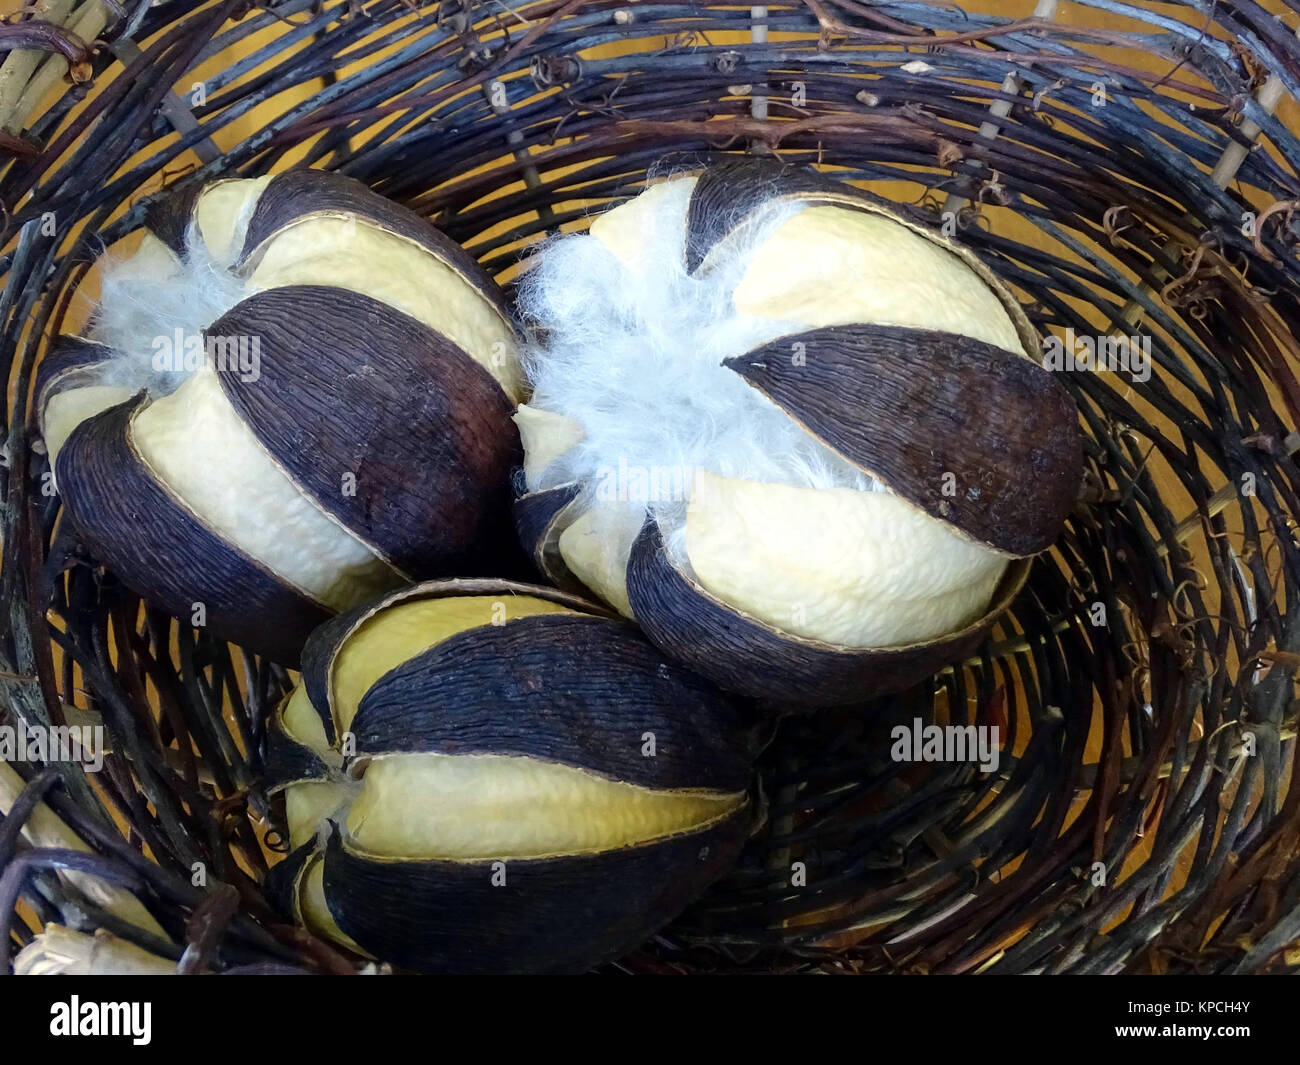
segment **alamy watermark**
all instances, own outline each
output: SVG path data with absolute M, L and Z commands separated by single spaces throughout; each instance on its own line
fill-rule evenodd
M 984 772 L 995 772 L 1000 764 L 1000 729 L 995 726 L 925 724 L 919 716 L 909 724 L 896 725 L 891 730 L 891 758 L 898 762 L 977 762 Z
M 218 336 L 189 333 L 178 327 L 169 335 L 158 335 L 152 342 L 153 356 L 152 365 L 155 372 L 193 373 L 207 363 L 219 372 L 235 374 L 245 383 L 256 382 L 260 376 L 260 337 L 253 335 Z
M 17 724 L 0 726 L 0 761 L 41 763 L 64 762 L 79 762 L 86 772 L 97 772 L 103 765 L 106 746 L 103 725 L 71 725 L 57 726 L 27 725 L 20 720 Z
M 80 1037 L 94 1036 L 129 1037 L 134 1045 L 148 1045 L 151 1041 L 151 1002 L 137 1002 L 82 1001 L 78 995 L 72 995 L 68 1001 L 56 1001 L 50 1005 L 50 1035 Z
M 1078 335 L 1072 327 L 1066 329 L 1064 337 L 1048 336 L 1043 339 L 1043 367 L 1052 371 L 1097 371 L 1126 372 L 1134 382 L 1146 383 L 1151 377 L 1151 338 L 1146 335 Z
M 682 466 L 651 466 L 631 465 L 621 458 L 616 466 L 604 465 L 595 470 L 597 501 L 604 502 L 667 503 L 687 501 L 690 495 L 696 471 L 694 467 Z

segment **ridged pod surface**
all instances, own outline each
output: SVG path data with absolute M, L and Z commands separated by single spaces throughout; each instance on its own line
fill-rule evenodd
M 716 405 L 660 449 L 692 457 L 687 501 L 613 498 L 601 479 L 625 457 L 605 451 L 629 436 L 619 425 L 611 434 L 599 396 L 569 395 L 548 360 L 572 358 L 551 340 L 529 355 L 537 395 L 515 415 L 524 445 L 527 489 L 514 503 L 519 538 L 540 570 L 562 587 L 601 598 L 638 623 L 659 648 L 732 692 L 808 705 L 844 705 L 906 687 L 973 651 L 1024 584 L 1032 556 L 1051 546 L 1078 496 L 1083 458 L 1077 411 L 1069 393 L 1031 355 L 1039 342 L 1014 296 L 970 251 L 908 221 L 868 193 L 824 176 L 763 159 L 746 159 L 662 182 L 594 221 L 587 243 L 598 242 L 625 286 L 590 315 L 631 316 L 621 294 L 637 278 L 663 285 L 689 324 L 697 301 L 707 309 L 703 327 L 644 348 L 612 344 L 614 351 L 671 364 L 694 383 L 688 404 L 705 388 L 737 397 L 729 408 Z M 776 445 L 754 432 L 751 448 L 796 447 L 831 474 L 747 475 L 744 461 L 697 444 L 723 420 L 770 419 L 778 412 L 788 420 Z M 762 338 L 731 352 L 714 329 L 718 313 L 731 316 L 736 336 Z M 682 260 L 666 271 L 654 258 L 667 248 Z M 652 418 L 631 397 L 623 419 Z M 610 376 L 637 371 L 619 363 Z
M 287 913 L 317 932 L 361 954 L 411 970 L 447 972 L 579 972 L 626 952 L 668 921 L 733 863 L 750 825 L 748 741 L 734 708 L 714 686 L 668 661 L 628 623 L 557 590 L 485 579 L 421 584 L 334 619 L 315 632 L 305 651 L 303 680 L 276 713 L 267 745 L 267 790 L 283 794 L 292 851 L 272 872 L 271 888 Z
M 67 516 L 96 558 L 151 603 L 258 653 L 295 665 L 306 636 L 330 615 L 414 579 L 493 571 L 506 549 L 500 530 L 508 520 L 510 473 L 520 460 L 519 437 L 510 419 L 521 388 L 514 327 L 500 290 L 465 252 L 424 220 L 346 177 L 317 170 L 293 170 L 268 178 L 223 180 L 174 195 L 149 213 L 148 234 L 127 266 L 157 285 L 192 286 L 196 314 L 227 286 L 231 294 L 211 321 L 194 321 L 183 338 L 200 356 L 183 362 L 179 342 L 144 375 L 129 353 L 93 338 L 62 337 L 43 362 L 36 395 L 41 426 Z M 167 347 L 172 337 L 126 337 L 138 346 Z M 104 304 L 100 318 L 120 310 Z

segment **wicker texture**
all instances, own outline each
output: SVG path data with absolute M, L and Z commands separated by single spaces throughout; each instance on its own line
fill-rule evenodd
M 657 940 L 618 965 L 634 971 L 778 970 L 1063 972 L 1300 970 L 1300 787 L 1287 787 L 1296 759 L 1293 681 L 1300 641 L 1288 609 L 1300 586 L 1297 344 L 1300 286 L 1292 213 L 1300 203 L 1300 142 L 1272 113 L 1280 97 L 1300 92 L 1300 44 L 1285 21 L 1247 0 L 1138 7 L 1106 0 L 1071 7 L 1130 16 L 1125 31 L 1070 28 L 1046 1 L 1019 22 L 938 3 L 813 0 L 754 8 L 685 3 L 358 3 L 132 2 L 51 7 L 62 26 L 99 10 L 108 22 L 95 47 L 43 21 L 13 20 L 0 35 L 15 51 L 0 72 L 0 199 L 6 208 L 0 352 L 11 387 L 6 426 L 0 669 L 4 722 L 61 723 L 70 705 L 102 715 L 113 749 L 93 785 L 75 765 L 13 767 L 31 781 L 0 827 L 0 920 L 10 955 L 48 922 L 110 931 L 190 970 L 347 969 L 352 963 L 271 915 L 260 892 L 271 813 L 256 786 L 264 714 L 289 686 L 287 673 L 146 609 L 60 532 L 28 409 L 34 368 L 68 313 L 72 290 L 99 249 L 133 231 L 161 188 L 303 164 L 343 171 L 432 219 L 496 273 L 510 270 L 530 242 L 639 191 L 648 172 L 699 165 L 728 152 L 771 152 L 902 197 L 915 220 L 950 225 L 1019 294 L 1040 332 L 1149 336 L 1154 365 L 1145 383 L 1099 372 L 1063 374 L 1084 418 L 1088 472 L 1085 499 L 982 654 L 899 697 L 782 721 L 760 762 L 768 819 L 734 871 Z M 890 759 L 890 726 L 916 719 L 1002 725 L 1008 752 L 995 774 L 964 764 L 905 765 Z M 144 934 L 58 870 L 91 872 L 136 894 L 168 935 Z M 41 795 L 92 851 L 24 845 L 17 831 Z M 45 52 L 71 60 L 71 81 L 20 95 Z M 256 108 L 266 126 L 223 153 L 230 129 Z M 210 60 L 256 36 L 239 61 L 218 70 Z M 194 862 L 210 871 L 206 887 L 192 886 Z

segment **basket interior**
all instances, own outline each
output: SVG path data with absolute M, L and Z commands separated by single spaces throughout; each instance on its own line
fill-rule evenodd
M 557 2 L 164 2 L 50 7 L 72 30 L 35 34 L 0 67 L 3 350 L 9 382 L 0 666 L 4 723 L 102 722 L 111 744 L 103 774 L 21 763 L 1 794 L 0 867 L 29 858 L 0 894 L 10 955 L 51 922 L 128 939 L 188 970 L 345 969 L 355 964 L 271 915 L 259 886 L 284 837 L 257 782 L 265 715 L 293 683 L 289 672 L 147 608 L 64 535 L 30 412 L 31 380 L 51 338 L 85 322 L 99 251 L 131 237 L 164 189 L 306 165 L 344 172 L 434 221 L 508 285 L 537 241 L 574 230 L 658 177 L 747 151 L 812 166 L 892 200 L 910 219 L 952 232 L 1010 285 L 1044 337 L 1127 337 L 1150 353 L 1150 373 L 1061 373 L 1080 410 L 1086 443 L 1086 491 L 1056 546 L 1035 561 L 1027 587 L 978 654 L 904 694 L 782 720 L 760 762 L 768 818 L 734 870 L 655 941 L 617 964 L 632 971 L 803 970 L 962 972 L 1279 971 L 1300 969 L 1300 790 L 1290 786 L 1296 753 L 1293 687 L 1300 637 L 1288 614 L 1300 564 L 1296 540 L 1299 283 L 1293 215 L 1300 200 L 1293 102 L 1300 80 L 1296 19 L 1246 5 L 995 5 L 827 0 L 765 5 Z M 907 765 L 890 758 L 892 727 L 915 721 L 999 726 L 1005 750 L 996 772 L 964 764 Z M 39 797 L 90 851 L 80 866 L 51 857 L 60 836 L 16 838 Z M 122 891 L 145 903 L 160 929 L 145 933 L 123 915 Z

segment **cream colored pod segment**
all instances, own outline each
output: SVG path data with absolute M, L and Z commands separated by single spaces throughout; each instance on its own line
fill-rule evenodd
M 268 890 L 289 916 L 355 953 L 421 971 L 482 972 L 581 971 L 632 948 L 667 921 L 731 863 L 747 831 L 749 759 L 733 707 L 715 688 L 665 659 L 631 626 L 555 589 L 483 580 L 434 582 L 398 592 L 325 625 L 307 644 L 302 683 L 278 710 L 269 735 L 265 779 L 270 794 L 283 796 L 291 850 L 268 880 Z
M 99 303 L 88 337 L 60 337 L 39 368 L 36 403 L 40 427 L 67 517 L 95 556 L 145 599 L 219 636 L 293 665 L 308 633 L 330 615 L 415 578 L 493 569 L 520 443 L 509 417 L 522 390 L 515 329 L 500 289 L 463 250 L 419 217 L 348 178 L 321 171 L 298 170 L 261 178 L 224 180 L 169 196 L 146 215 L 147 232 L 134 256 L 105 263 Z
M 1082 468 L 1076 410 L 1068 394 L 1030 355 L 1038 340 L 1015 299 L 978 258 L 866 194 L 822 176 L 759 159 L 664 181 L 594 220 L 589 235 L 551 249 L 557 265 L 548 275 L 545 259 L 526 280 L 523 308 L 545 338 L 528 355 L 535 397 L 516 414 L 525 450 L 526 493 L 516 503 L 516 527 L 540 568 L 564 587 L 585 588 L 641 624 L 652 640 L 732 690 L 814 703 L 853 701 L 914 680 L 975 645 L 1025 578 L 1024 559 L 1050 545 L 1074 501 Z M 606 370 L 615 400 L 583 385 L 584 341 L 565 342 L 566 326 L 608 360 L 628 360 Z M 681 468 L 689 488 L 680 499 L 655 490 L 654 473 Z M 604 288 L 581 278 L 582 263 L 613 276 Z M 630 372 L 645 380 L 645 398 L 618 384 Z M 565 296 L 575 293 L 589 306 L 575 322 Z M 779 665 L 758 668 L 766 646 Z

